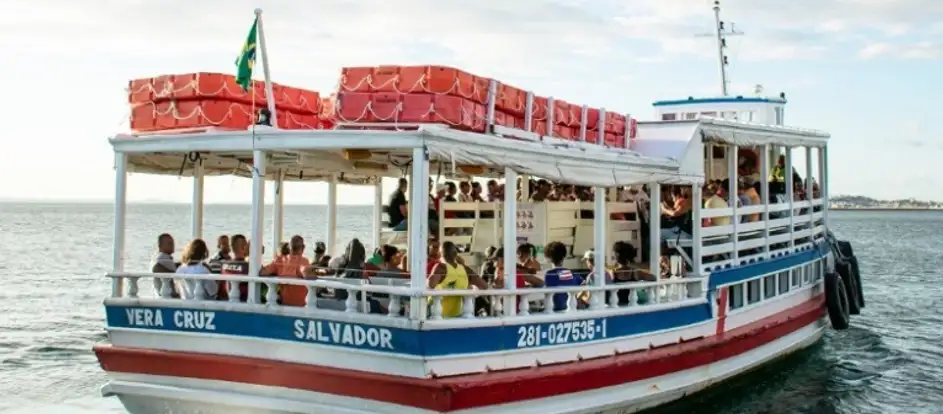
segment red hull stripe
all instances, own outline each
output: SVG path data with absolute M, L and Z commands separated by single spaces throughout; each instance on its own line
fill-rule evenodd
M 281 387 L 375 400 L 443 412 L 542 398 L 618 385 L 686 370 L 732 357 L 773 341 L 821 319 L 825 315 L 824 296 L 820 295 L 803 304 L 728 332 L 723 335 L 656 349 L 551 366 L 433 379 L 419 379 L 260 359 L 226 356 L 112 347 L 108 345 L 96 346 L 95 351 L 104 371 L 228 381 Z

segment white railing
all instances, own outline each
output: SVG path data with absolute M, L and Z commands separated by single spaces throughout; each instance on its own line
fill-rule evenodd
M 440 290 L 416 289 L 408 286 L 409 279 L 380 278 L 358 279 L 322 278 L 314 280 L 208 274 L 130 273 L 107 273 L 106 277 L 125 280 L 126 292 L 118 292 L 113 298 L 140 299 L 142 279 L 160 280 L 160 287 L 155 299 L 200 304 L 216 303 L 239 307 L 255 312 L 267 312 L 278 308 L 303 309 L 307 312 L 319 312 L 321 317 L 329 317 L 332 312 L 424 320 L 452 319 L 443 317 L 442 302 L 444 298 L 462 298 L 462 313 L 453 319 L 480 319 L 505 317 L 502 311 L 504 305 L 518 303 L 519 314 L 512 317 L 567 314 L 607 309 L 637 308 L 675 303 L 680 306 L 693 299 L 703 299 L 707 288 L 707 278 L 688 278 L 674 277 L 654 282 L 634 282 L 611 284 L 604 286 L 579 286 L 543 288 Z M 243 283 L 267 287 L 267 292 L 258 298 L 248 297 L 248 301 L 241 302 L 239 285 Z M 553 311 L 553 295 L 567 294 L 567 307 L 559 311 Z M 422 315 L 409 316 L 410 300 L 421 300 L 428 306 L 422 306 Z M 227 299 L 208 298 L 207 293 L 214 285 L 226 293 Z M 183 297 L 174 298 L 172 284 L 183 290 Z M 602 294 L 604 299 L 592 300 L 593 296 Z M 484 300 L 483 304 L 475 305 L 479 299 Z M 262 291 L 258 287 L 247 291 Z
M 790 203 L 759 204 L 737 208 L 735 213 L 733 208 L 701 209 L 701 218 L 707 220 L 721 218 L 729 218 L 730 224 L 705 226 L 704 223 L 694 223 L 701 226 L 700 232 L 702 241 L 699 252 L 702 265 L 701 272 L 706 273 L 723 269 L 752 263 L 756 261 L 808 249 L 813 242 L 820 240 L 825 236 L 824 214 L 820 207 L 823 203 L 823 199 L 794 201 L 790 209 Z M 690 239 L 668 240 L 668 245 L 680 250 L 693 247 Z M 743 217 L 758 217 L 758 221 L 743 222 Z M 692 258 L 686 256 L 689 265 L 694 264 Z

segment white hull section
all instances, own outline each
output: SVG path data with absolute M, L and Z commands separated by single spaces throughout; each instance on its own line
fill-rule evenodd
M 369 400 L 275 387 L 217 381 L 118 373 L 111 372 L 111 382 L 103 388 L 104 395 L 117 395 L 131 414 L 179 414 L 305 413 L 344 414 L 424 414 L 432 411 Z M 628 414 L 674 401 L 734 376 L 756 368 L 767 362 L 808 347 L 818 341 L 828 325 L 825 317 L 817 321 L 776 340 L 739 355 L 707 365 L 649 379 L 601 389 L 546 398 L 466 410 L 455 411 L 464 414 Z

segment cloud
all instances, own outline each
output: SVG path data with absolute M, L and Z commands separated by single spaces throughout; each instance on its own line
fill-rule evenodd
M 881 42 L 873 43 L 864 46 L 859 52 L 858 57 L 862 59 L 873 59 L 883 57 L 889 57 L 907 60 L 928 60 L 943 59 L 943 43 L 938 43 L 927 41 L 908 44 Z

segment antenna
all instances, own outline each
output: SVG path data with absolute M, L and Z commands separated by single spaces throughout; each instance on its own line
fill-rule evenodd
M 715 37 L 717 42 L 717 46 L 721 78 L 721 88 L 723 96 L 728 96 L 728 84 L 729 84 L 727 72 L 728 60 L 724 50 L 727 48 L 726 38 L 729 36 L 737 36 L 745 34 L 736 30 L 733 22 L 730 23 L 730 30 L 725 29 L 725 25 L 720 16 L 720 2 L 715 0 L 713 8 L 715 16 L 715 31 L 712 33 L 699 34 L 695 37 Z

